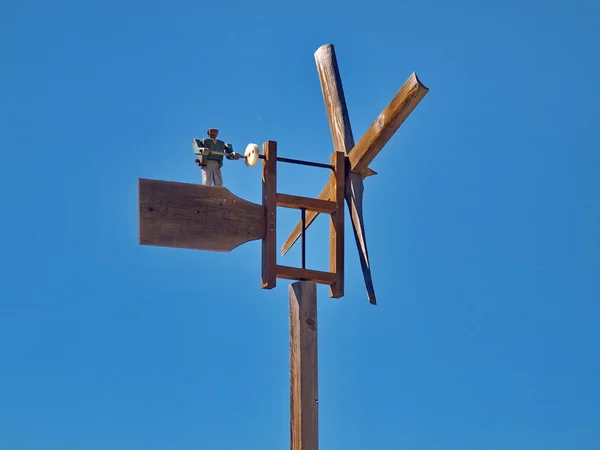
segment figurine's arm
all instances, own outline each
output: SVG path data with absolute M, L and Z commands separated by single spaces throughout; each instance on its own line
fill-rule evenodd
M 231 160 L 232 158 L 231 154 L 233 153 L 233 148 L 231 144 L 227 143 L 225 143 L 224 146 L 224 152 L 227 159 Z

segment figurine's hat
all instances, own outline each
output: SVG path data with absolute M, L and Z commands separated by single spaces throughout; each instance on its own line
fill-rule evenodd
M 212 131 L 216 131 L 218 133 L 219 130 L 216 128 L 208 128 L 207 133 L 208 134 Z

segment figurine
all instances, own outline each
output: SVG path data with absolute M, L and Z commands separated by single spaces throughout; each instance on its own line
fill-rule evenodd
M 240 155 L 233 152 L 232 145 L 217 139 L 219 130 L 215 128 L 209 128 L 207 131 L 208 138 L 200 139 L 194 139 L 193 144 L 197 157 L 195 160 L 196 164 L 201 167 L 202 179 L 202 185 L 208 185 L 223 186 L 223 180 L 221 170 L 223 163 L 223 155 L 228 159 L 239 159 Z

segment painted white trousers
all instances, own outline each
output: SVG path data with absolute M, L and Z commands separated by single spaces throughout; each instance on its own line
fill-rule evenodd
M 206 160 L 206 166 L 201 167 L 202 179 L 202 185 L 210 185 L 214 183 L 215 186 L 223 186 L 223 181 L 221 172 L 218 161 L 210 160 Z

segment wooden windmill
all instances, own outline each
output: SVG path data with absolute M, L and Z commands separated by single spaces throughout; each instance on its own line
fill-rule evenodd
M 262 159 L 262 205 L 249 202 L 231 193 L 227 188 L 157 180 L 139 179 L 139 244 L 227 252 L 249 241 L 262 240 L 261 288 L 274 289 L 278 278 L 296 281 L 289 286 L 290 329 L 291 405 L 290 429 L 292 450 L 318 449 L 318 416 L 316 283 L 330 286 L 330 298 L 344 297 L 344 201 L 349 209 L 369 302 L 376 305 L 363 216 L 363 179 L 376 173 L 368 167 L 428 91 L 414 72 L 355 145 L 333 44 L 325 45 L 316 50 L 315 58 L 333 141 L 333 150 L 329 164 L 279 157 L 277 143 L 273 141 L 263 142 L 261 154 L 256 145 L 249 145 L 244 156 L 247 165 L 252 166 Z M 330 170 L 332 175 L 317 198 L 308 198 L 277 192 L 277 163 L 301 164 Z M 305 231 L 320 213 L 330 214 L 330 271 L 308 270 L 305 265 Z M 301 219 L 286 240 L 281 250 L 283 256 L 301 237 L 302 249 L 302 267 L 290 267 L 277 264 L 276 232 L 277 206 L 301 210 Z

